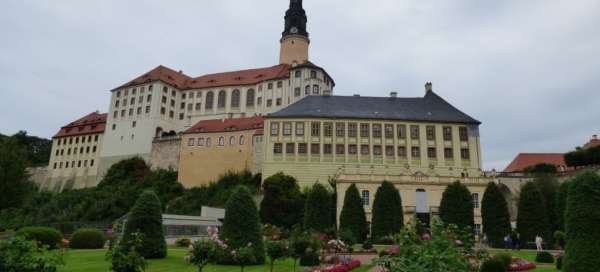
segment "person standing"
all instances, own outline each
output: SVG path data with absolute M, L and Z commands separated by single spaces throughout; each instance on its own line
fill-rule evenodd
M 543 251 L 542 245 L 543 241 L 542 237 L 538 234 L 537 234 L 535 238 L 535 240 L 536 248 L 538 252 Z

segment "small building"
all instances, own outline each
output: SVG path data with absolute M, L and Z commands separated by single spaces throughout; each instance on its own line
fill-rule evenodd
M 585 144 L 582 148 L 583 149 L 589 149 L 598 146 L 600 146 L 600 139 L 598 139 L 598 135 L 593 135 L 589 142 Z
M 523 174 L 528 167 L 532 167 L 539 164 L 548 164 L 555 165 L 558 172 L 565 172 L 571 169 L 567 167 L 565 162 L 563 153 L 519 153 L 513 160 L 504 170 L 503 173 L 507 175 L 518 175 Z
M 207 185 L 228 171 L 237 171 L 248 170 L 254 173 L 260 172 L 260 168 L 255 168 L 260 164 L 254 162 L 256 150 L 262 148 L 262 132 L 264 119 L 260 116 L 244 118 L 209 120 L 199 122 L 182 135 L 179 166 L 179 181 L 187 188 Z

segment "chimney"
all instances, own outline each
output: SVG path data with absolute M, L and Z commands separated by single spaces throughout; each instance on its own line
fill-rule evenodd
M 390 95 L 391 98 L 397 98 L 397 92 L 391 92 Z
M 432 90 L 432 84 L 431 82 L 427 82 L 425 85 L 425 89 L 426 93 L 431 92 Z
M 179 74 L 183 74 L 183 71 L 181 70 L 178 71 Z

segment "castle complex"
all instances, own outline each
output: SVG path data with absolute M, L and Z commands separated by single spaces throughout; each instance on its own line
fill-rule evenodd
M 336 178 L 339 192 L 343 192 L 351 184 L 356 184 L 361 192 L 368 219 L 375 192 L 383 180 L 392 181 L 401 192 L 406 219 L 415 215 L 426 221 L 437 213 L 442 193 L 447 184 L 460 179 L 472 192 L 478 232 L 481 223 L 479 203 L 489 179 L 482 176 L 479 131 L 480 122 L 457 109 L 435 93 L 431 83 L 427 83 L 423 97 L 405 98 L 393 93 L 388 97 L 337 96 L 332 94 L 335 82 L 326 70 L 311 62 L 309 55 L 310 38 L 307 29 L 307 17 L 301 0 L 291 0 L 280 42 L 280 62 L 275 66 L 192 77 L 161 65 L 111 91 L 107 114 L 92 113 L 62 128 L 54 137 L 48 178 L 42 187 L 52 190 L 96 186 L 110 166 L 121 160 L 137 156 L 146 160 L 154 167 L 170 167 L 178 170 L 180 182 L 188 188 L 207 184 L 226 171 L 249 170 L 267 177 L 281 171 L 296 178 L 302 187 Z M 341 193 L 337 195 L 339 210 L 344 197 Z

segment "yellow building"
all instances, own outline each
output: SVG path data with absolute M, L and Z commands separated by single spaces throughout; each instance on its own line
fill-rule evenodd
M 351 183 L 355 183 L 362 194 L 368 218 L 376 189 L 384 179 L 393 182 L 401 192 L 406 217 L 417 214 L 424 220 L 437 213 L 442 193 L 447 184 L 460 179 L 468 186 L 473 195 L 477 223 L 480 224 L 479 202 L 488 181 L 481 173 L 480 142 L 478 128 L 480 122 L 457 109 L 432 91 L 432 85 L 427 83 L 425 96 L 416 98 L 400 98 L 394 93 L 389 97 L 329 96 L 307 97 L 302 100 L 266 117 L 262 174 L 267 177 L 281 171 L 296 178 L 302 186 L 309 186 L 316 182 L 325 182 L 333 177 L 337 180 L 338 192 L 344 192 Z M 342 206 L 344 195 L 340 193 L 338 197 L 338 210 Z
M 264 118 L 258 117 L 201 121 L 185 132 L 181 138 L 181 146 L 179 160 L 179 181 L 187 188 L 205 185 L 217 180 L 220 176 L 229 171 L 237 171 L 248 170 L 254 173 L 260 172 L 259 165 L 254 158 L 256 153 L 260 154 Z

